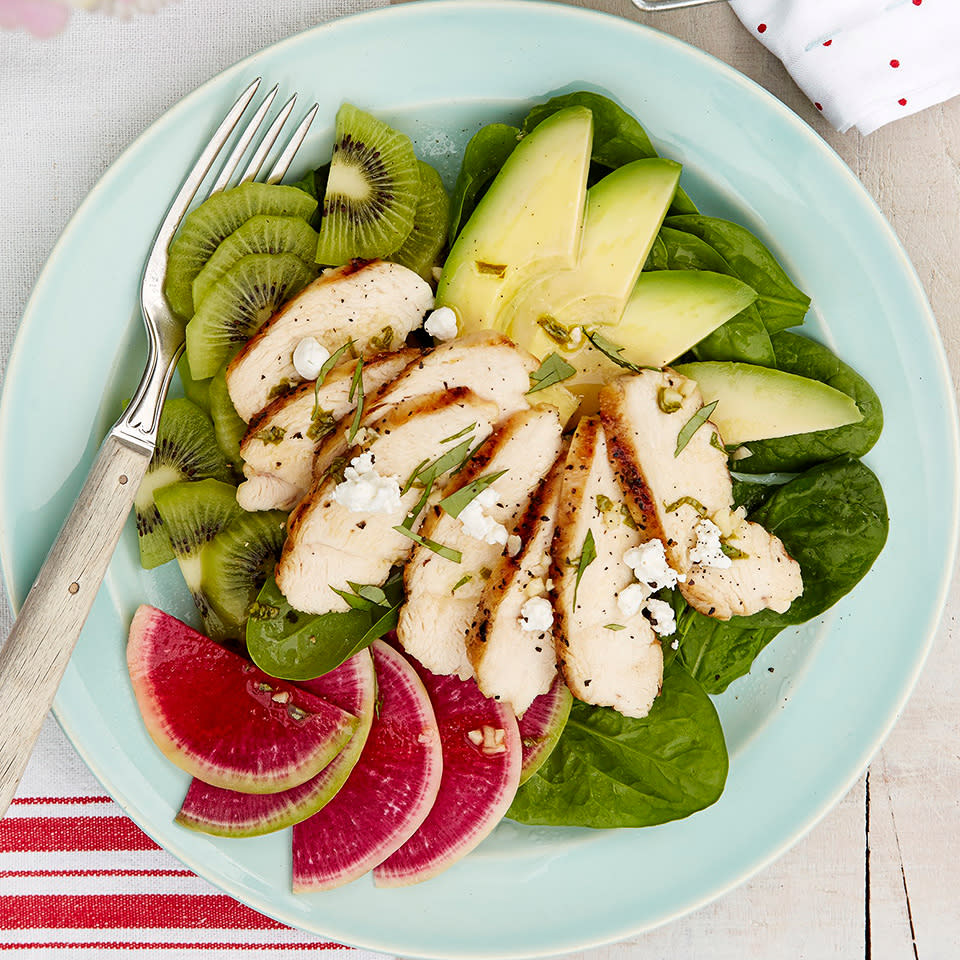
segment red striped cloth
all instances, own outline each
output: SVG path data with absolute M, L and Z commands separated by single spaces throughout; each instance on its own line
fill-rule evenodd
M 310 934 L 288 928 L 225 895 L 181 865 L 130 821 L 91 775 L 55 723 L 48 718 L 15 800 L 0 824 L 0 959 L 33 960 L 102 960 L 131 953 L 144 960 L 170 960 L 183 956 L 215 960 L 322 955 L 325 960 L 387 960 L 380 955 L 349 949 Z

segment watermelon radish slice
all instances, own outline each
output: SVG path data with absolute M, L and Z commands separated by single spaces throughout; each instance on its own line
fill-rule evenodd
M 517 722 L 510 707 L 482 695 L 473 679 L 464 681 L 455 676 L 436 676 L 415 662 L 415 667 L 431 698 L 439 727 L 443 750 L 443 775 L 436 801 L 422 826 L 408 841 L 374 870 L 374 882 L 377 887 L 407 885 L 428 879 L 438 874 L 471 851 L 491 832 L 506 812 L 517 790 L 522 762 L 522 750 Z
M 127 651 L 128 667 L 136 698 L 148 732 L 168 759 L 194 776 L 213 785 L 249 793 L 269 793 L 292 788 L 316 776 L 344 747 L 360 721 L 312 693 L 266 675 L 252 664 L 155 607 L 141 605 L 136 612 L 131 625 Z
M 519 784 L 525 783 L 543 764 L 555 747 L 566 724 L 572 706 L 573 698 L 562 677 L 558 675 L 549 691 L 535 698 L 518 722 L 522 746 L 522 766 Z
M 330 890 L 358 878 L 390 855 L 418 829 L 434 803 L 441 780 L 442 755 L 436 719 L 424 686 L 404 657 L 381 641 L 375 641 L 372 648 L 378 686 L 378 707 L 361 757 L 341 790 L 321 811 L 293 827 L 293 892 Z
M 316 777 L 297 787 L 277 793 L 258 795 L 228 790 L 193 780 L 176 819 L 183 826 L 209 834 L 230 837 L 256 836 L 282 829 L 307 818 L 319 810 L 339 791 L 361 754 L 372 723 L 376 698 L 376 682 L 372 656 L 367 649 L 346 661 L 334 670 L 314 680 L 298 683 L 313 693 L 359 719 L 359 725 L 347 745 Z

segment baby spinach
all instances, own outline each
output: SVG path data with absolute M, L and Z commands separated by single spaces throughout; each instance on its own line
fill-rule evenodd
M 517 127 L 496 123 L 482 127 L 467 144 L 451 199 L 449 233 L 449 241 L 451 245 L 497 174 L 517 145 L 521 137 L 521 132 Z
M 561 739 L 544 764 L 519 790 L 506 816 L 523 823 L 604 828 L 646 826 L 683 818 L 716 802 L 723 790 L 728 768 L 728 758 L 720 722 L 712 703 L 700 685 L 676 662 L 665 668 L 662 692 L 644 719 L 627 718 L 611 708 L 591 706 L 575 700 Z
M 380 589 L 356 584 L 352 593 L 344 595 L 350 610 L 316 615 L 308 614 L 292 609 L 273 578 L 268 579 L 261 590 L 247 623 L 246 638 L 248 653 L 256 665 L 271 676 L 295 681 L 313 679 L 330 671 L 396 627 L 402 595 L 402 576 L 395 572 Z
M 694 235 L 713 247 L 726 262 L 734 275 L 755 289 L 759 295 L 756 305 L 765 326 L 771 334 L 791 326 L 801 324 L 810 304 L 810 298 L 794 285 L 769 249 L 745 227 L 725 220 L 697 215 L 670 216 L 665 222 L 665 226 Z
M 842 458 L 812 468 L 780 487 L 771 487 L 772 492 L 749 516 L 780 538 L 791 556 L 800 564 L 803 580 L 803 592 L 783 614 L 768 610 L 722 622 L 687 608 L 678 615 L 679 657 L 708 693 L 721 693 L 732 680 L 747 673 L 760 650 L 786 626 L 803 623 L 823 613 L 857 584 L 875 562 L 887 538 L 888 518 L 883 492 L 875 475 L 859 461 Z
M 659 155 L 640 122 L 612 100 L 594 91 L 578 91 L 554 97 L 545 103 L 535 106 L 524 120 L 522 126 L 523 134 L 528 134 L 545 119 L 562 109 L 572 106 L 585 106 L 592 111 L 594 131 L 591 160 L 607 172 L 639 159 L 653 158 Z M 673 213 L 682 214 L 697 213 L 697 208 L 683 190 L 678 187 L 671 209 Z
M 751 456 L 735 462 L 735 469 L 741 473 L 798 472 L 841 455 L 860 457 L 870 450 L 880 435 L 883 424 L 883 415 L 880 401 L 870 384 L 824 346 L 803 336 L 782 331 L 771 338 L 776 356 L 775 366 L 779 369 L 825 383 L 853 398 L 863 417 L 858 423 L 837 428 L 747 443 Z

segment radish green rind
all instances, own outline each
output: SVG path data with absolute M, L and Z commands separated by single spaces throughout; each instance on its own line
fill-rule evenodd
M 519 783 L 523 784 L 541 767 L 555 747 L 562 733 L 570 713 L 573 697 L 562 678 L 558 676 L 548 692 L 537 697 L 518 720 L 522 749 L 522 765 Z

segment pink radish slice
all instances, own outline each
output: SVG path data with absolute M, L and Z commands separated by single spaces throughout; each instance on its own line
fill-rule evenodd
M 367 741 L 360 758 L 341 790 L 316 814 L 293 827 L 293 892 L 328 890 L 357 879 L 395 851 L 416 831 L 432 807 L 441 782 L 442 756 L 439 733 L 430 700 L 421 680 L 400 654 L 379 640 L 372 647 L 378 687 L 378 705 Z
M 158 609 L 144 605 L 136 610 L 131 626 L 127 650 L 128 667 L 135 695 L 147 730 L 163 753 L 174 763 L 208 784 L 249 793 L 269 793 L 290 789 L 316 776 L 342 749 L 358 725 L 358 719 L 313 694 L 286 682 L 269 677 L 249 662 Z
M 457 676 L 436 676 L 412 660 L 429 693 L 438 722 L 443 751 L 443 776 L 437 798 L 424 823 L 408 841 L 374 870 L 375 886 L 396 886 L 412 884 L 435 876 L 474 849 L 494 828 L 506 812 L 517 790 L 522 762 L 521 742 L 517 722 L 510 707 L 483 697 L 474 680 L 461 681 Z
M 316 777 L 297 787 L 274 794 L 259 795 L 247 794 L 208 785 L 197 779 L 193 780 L 176 819 L 183 826 L 213 835 L 236 837 L 261 835 L 290 826 L 312 815 L 324 806 L 342 786 L 361 754 L 372 723 L 376 696 L 376 684 L 372 655 L 365 649 L 324 676 L 297 684 L 359 719 L 359 725 L 347 745 Z
M 558 675 L 548 692 L 535 698 L 518 722 L 522 746 L 522 767 L 519 784 L 526 782 L 546 760 L 555 747 L 566 724 L 572 704 L 573 698 L 562 677 Z

